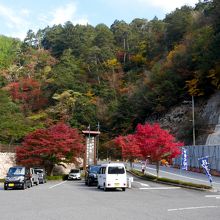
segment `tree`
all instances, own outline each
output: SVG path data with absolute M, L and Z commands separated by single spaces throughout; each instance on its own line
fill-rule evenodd
M 180 142 L 176 142 L 174 137 L 167 131 L 163 129 L 157 124 L 149 124 L 147 123 L 143 125 L 139 124 L 138 125 L 134 134 L 125 136 L 124 137 L 120 136 L 115 139 L 115 143 L 121 147 L 122 151 L 122 155 L 124 159 L 132 160 L 135 158 L 145 159 L 149 157 L 151 161 L 156 163 L 157 173 L 158 178 L 160 161 L 163 159 L 170 161 L 179 155 L 181 150 L 178 148 L 184 144 Z
M 4 36 L 0 35 L 0 52 L 1 50 L 0 57 L 0 70 L 4 68 L 6 68 L 13 64 L 16 58 L 17 52 L 19 51 L 21 44 L 22 43 L 18 40 Z
M 59 123 L 53 126 L 52 126 L 47 129 L 39 129 L 27 135 L 23 141 L 21 146 L 16 148 L 17 162 L 19 164 L 31 166 L 43 166 L 48 170 L 49 175 L 53 175 L 53 170 L 55 165 L 60 165 L 65 166 L 64 163 L 77 162 L 77 158 L 81 157 L 84 150 L 83 140 L 81 136 L 76 129 L 70 127 L 63 123 Z
M 38 81 L 31 78 L 27 78 L 29 79 L 22 79 L 18 82 L 10 83 L 7 87 L 11 95 L 13 100 L 16 101 L 22 105 L 22 108 L 25 114 L 26 114 L 31 111 L 35 111 L 39 109 L 44 106 L 47 102 L 47 99 L 43 96 L 41 88 L 41 84 Z
M 32 126 L 29 120 L 25 119 L 25 118 L 21 112 L 18 105 L 11 100 L 6 92 L 2 90 L 0 90 L 0 139 L 0 143 L 10 144 L 14 144 L 14 142 L 17 142 L 27 134 L 28 132 L 32 131 L 34 126 Z
M 149 155 L 152 162 L 156 162 L 157 174 L 158 178 L 160 161 L 163 159 L 170 161 L 174 158 L 178 156 L 180 153 L 180 149 L 178 148 L 184 144 L 180 142 L 176 142 L 174 137 L 167 131 L 161 128 L 159 124 L 149 124 L 147 123 L 143 125 L 139 124 L 138 125 L 136 129 L 135 138 L 135 139 L 140 148 L 141 153 L 143 157 L 143 158 L 147 158 Z
M 120 136 L 114 139 L 114 141 L 116 145 L 121 147 L 122 152 L 122 156 L 124 160 L 125 159 L 129 160 L 131 168 L 132 166 L 132 161 L 133 163 L 134 159 L 142 157 L 141 156 L 141 154 L 139 146 L 137 145 L 135 136 L 132 134 L 125 136 Z

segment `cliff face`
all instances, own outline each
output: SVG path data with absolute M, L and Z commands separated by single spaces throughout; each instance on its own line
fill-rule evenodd
M 5 177 L 8 171 L 8 170 L 10 167 L 15 165 L 15 154 L 13 153 L 0 153 L 0 179 Z
M 214 94 L 207 100 L 195 97 L 195 106 L 194 110 L 195 114 L 195 123 L 196 141 L 196 145 L 205 145 L 207 138 L 210 134 L 214 132 L 216 126 L 219 122 L 220 112 L 220 91 L 218 91 Z M 180 105 L 173 108 L 157 121 L 164 128 L 169 130 L 179 140 L 184 141 L 186 145 L 192 145 L 192 105 L 191 101 L 187 101 L 189 102 L 184 102 Z

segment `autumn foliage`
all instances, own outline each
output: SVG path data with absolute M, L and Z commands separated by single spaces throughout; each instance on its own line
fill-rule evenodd
M 135 134 L 124 136 L 120 136 L 115 139 L 115 144 L 120 147 L 121 147 L 122 151 L 122 155 L 124 159 L 132 160 L 136 158 L 145 159 L 150 158 L 151 162 L 156 162 L 158 170 L 159 162 L 163 159 L 170 161 L 181 153 L 179 147 L 184 145 L 180 142 L 176 142 L 174 137 L 167 131 L 161 128 L 160 125 L 155 123 L 156 124 L 146 124 L 144 125 L 138 124 Z
M 47 129 L 39 129 L 33 132 L 26 136 L 21 146 L 16 148 L 16 153 L 17 163 L 20 164 L 30 166 L 44 166 L 48 171 L 51 175 L 55 165 L 58 164 L 58 165 L 63 163 L 76 162 L 78 157 L 81 157 L 84 150 L 83 140 L 76 129 L 70 127 L 60 122 L 59 124 L 52 126 Z
M 7 88 L 9 91 L 11 95 L 13 100 L 16 101 L 21 104 L 24 111 L 33 110 L 31 111 L 37 110 L 43 107 L 47 102 L 46 98 L 44 96 L 43 98 L 43 93 L 41 88 L 41 84 L 37 80 L 30 78 L 24 78 L 22 79 L 21 79 L 17 82 L 15 82 L 8 84 Z

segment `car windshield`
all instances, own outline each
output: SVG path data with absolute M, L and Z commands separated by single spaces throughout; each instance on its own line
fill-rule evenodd
M 13 167 L 9 169 L 8 174 L 9 175 L 24 175 L 25 173 L 25 169 L 22 167 Z
M 78 173 L 81 172 L 77 169 L 73 169 L 69 172 L 72 173 Z
M 116 167 L 108 167 L 108 174 L 124 174 L 125 172 L 125 170 L 123 166 L 118 166 Z
M 98 173 L 98 172 L 100 168 L 100 166 L 91 166 L 89 170 L 89 171 L 94 173 Z
M 43 173 L 43 170 L 39 169 L 34 169 L 35 174 L 39 173 Z

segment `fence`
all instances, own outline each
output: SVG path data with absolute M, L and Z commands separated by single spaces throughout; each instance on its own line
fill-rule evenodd
M 213 146 L 209 146 L 200 145 L 196 146 L 185 146 L 184 148 L 188 149 L 187 150 L 187 154 L 188 160 L 187 158 L 188 163 L 188 167 L 193 168 L 201 168 L 201 166 L 199 163 L 198 159 L 202 157 L 208 156 L 209 158 L 208 160 L 210 165 L 210 169 L 215 171 L 220 172 L 220 145 Z M 180 166 L 181 162 L 181 156 L 177 158 L 173 161 L 174 166 L 175 165 Z

